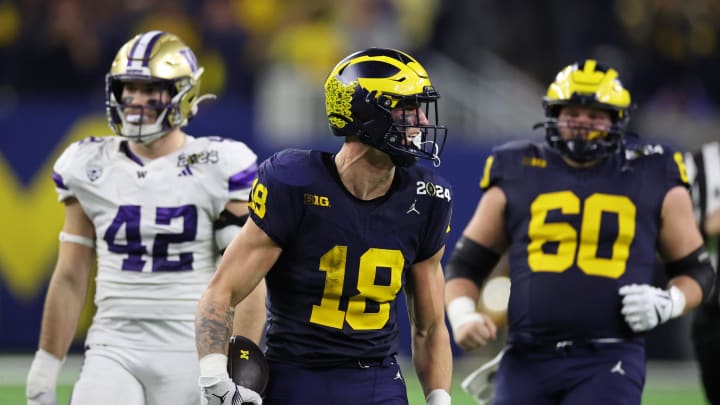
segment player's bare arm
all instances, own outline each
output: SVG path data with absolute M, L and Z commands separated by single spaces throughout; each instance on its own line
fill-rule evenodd
M 242 335 L 252 340 L 255 344 L 259 345 L 261 341 L 266 317 L 265 301 L 266 293 L 266 286 L 264 280 L 261 280 L 258 285 L 251 293 L 251 294 L 235 306 L 234 311 L 233 328 L 232 335 Z M 247 219 L 248 213 L 248 205 L 247 201 L 233 200 L 226 204 L 225 209 L 237 217 Z
M 206 355 L 213 353 L 225 353 L 232 329 L 233 312 L 232 308 L 248 296 L 255 288 L 262 279 L 281 253 L 281 249 L 251 220 L 246 223 L 236 237 L 227 248 L 216 273 L 209 283 L 208 288 L 199 302 L 196 317 L 196 339 L 198 354 L 201 358 Z
M 461 277 L 448 280 L 446 284 L 446 302 L 448 306 L 448 313 L 453 329 L 454 341 L 464 350 L 469 351 L 485 345 L 490 340 L 496 338 L 497 328 L 491 318 L 483 314 L 477 313 L 475 307 L 479 297 L 479 286 L 472 279 Z M 500 188 L 492 187 L 485 192 L 463 234 L 463 238 L 456 247 L 458 251 L 468 248 L 462 244 L 472 244 L 486 248 L 500 256 L 506 249 L 506 236 L 503 217 L 506 201 L 504 193 Z M 473 263 L 474 266 L 482 263 Z
M 406 287 L 406 293 L 411 324 L 413 360 L 417 374 L 426 397 L 433 395 L 443 395 L 439 392 L 432 393 L 436 390 L 443 390 L 449 394 L 452 374 L 452 356 L 449 339 L 449 334 L 444 319 L 444 298 L 443 283 L 444 279 L 440 262 L 445 249 L 443 247 L 433 256 L 421 262 L 414 264 L 409 272 Z
M 94 248 L 71 241 L 64 241 L 60 243 L 57 263 L 50 284 L 45 304 L 40 341 L 40 348 L 54 355 L 60 359 L 64 358 L 69 348 L 75 333 L 87 292 L 94 259 Z M 76 199 L 66 201 L 65 208 L 65 220 L 62 231 L 72 239 L 79 237 L 94 241 L 94 227 Z
M 715 211 L 710 214 L 705 218 L 703 226 L 704 226 L 704 230 L 706 234 L 711 236 L 720 234 L 720 209 L 716 209 Z
M 65 200 L 65 220 L 60 237 L 61 241 L 56 266 L 49 285 L 45 303 L 40 336 L 39 349 L 36 353 L 27 376 L 26 393 L 28 404 L 39 404 L 54 403 L 56 399 L 55 387 L 62 364 L 75 334 L 87 293 L 95 253 L 94 246 L 94 227 L 75 198 Z
M 707 252 L 703 246 L 703 241 L 693 215 L 691 198 L 686 188 L 677 185 L 668 191 L 663 201 L 659 237 L 660 252 L 665 262 L 666 272 L 670 278 L 669 287 L 665 290 L 653 286 L 635 284 L 623 286 L 619 291 L 623 298 L 622 312 L 626 320 L 634 331 L 645 331 L 669 320 L 688 313 L 697 307 L 710 292 L 714 282 L 714 276 Z
M 661 252 L 666 262 L 672 262 L 684 258 L 703 246 L 703 239 L 697 227 L 693 213 L 692 201 L 689 192 L 683 187 L 677 186 L 669 190 L 664 200 L 662 210 L 662 223 L 659 236 Z M 701 285 L 694 279 L 686 274 L 672 278 L 671 283 L 681 290 L 685 297 L 686 304 L 683 314 L 688 312 L 699 305 L 703 297 Z

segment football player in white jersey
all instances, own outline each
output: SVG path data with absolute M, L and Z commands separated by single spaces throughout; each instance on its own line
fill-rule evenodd
M 46 405 L 56 403 L 56 384 L 59 371 L 74 336 L 89 285 L 94 258 L 98 257 L 95 302 L 98 308 L 87 336 L 84 363 L 70 401 L 75 405 L 121 404 L 128 405 L 200 404 L 197 384 L 199 372 L 193 325 L 195 306 L 213 273 L 221 252 L 247 217 L 249 192 L 257 171 L 257 156 L 242 142 L 216 137 L 194 138 L 181 130 L 197 112 L 198 103 L 210 96 L 198 94 L 202 71 L 191 49 L 174 35 L 156 30 L 136 35 L 120 49 L 106 78 L 106 107 L 109 124 L 117 136 L 92 137 L 70 145 L 55 163 L 53 176 L 60 201 L 66 206 L 57 262 L 46 297 L 39 347 L 27 376 L 27 404 Z M 235 318 L 236 331 L 258 342 L 264 325 Z M 247 300 L 237 316 L 264 310 L 263 299 Z M 265 294 L 263 284 L 253 294 Z

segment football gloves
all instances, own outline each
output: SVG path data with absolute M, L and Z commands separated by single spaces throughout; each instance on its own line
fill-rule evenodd
M 199 377 L 199 384 L 201 388 L 201 392 L 204 400 L 203 403 L 209 405 L 239 405 L 247 403 L 257 405 L 262 405 L 262 398 L 258 393 L 250 389 L 237 385 L 228 378 L 225 379 L 217 377 Z
M 650 330 L 661 324 L 679 316 L 683 313 L 686 303 L 684 294 L 675 286 L 671 286 L 669 289 L 665 290 L 646 284 L 632 284 L 623 286 L 619 289 L 619 293 L 622 297 L 622 307 L 621 312 L 631 329 L 635 332 L 642 332 Z
M 27 405 L 57 405 L 56 386 L 58 377 L 63 361 L 43 349 L 39 349 L 34 356 L 26 381 L 26 389 Z
M 200 376 L 198 379 L 198 384 L 201 390 L 201 403 L 204 405 L 239 405 L 247 403 L 257 405 L 262 405 L 262 398 L 259 393 L 248 388 L 236 384 L 231 380 L 227 371 L 227 356 L 220 354 L 215 353 L 207 355 L 200 359 Z
M 498 355 L 468 375 L 461 383 L 461 388 L 473 398 L 478 405 L 490 405 L 495 395 L 495 376 L 505 350 L 502 350 Z

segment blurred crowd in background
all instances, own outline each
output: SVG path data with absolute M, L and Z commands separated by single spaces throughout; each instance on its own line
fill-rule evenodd
M 7 104 L 46 93 L 102 97 L 104 76 L 118 47 L 136 33 L 157 28 L 176 33 L 195 50 L 206 71 L 203 81 L 204 91 L 273 104 L 274 99 L 296 100 L 298 92 L 277 91 L 294 83 L 321 96 L 323 78 L 334 64 L 350 51 L 371 46 L 395 47 L 409 51 L 425 63 L 442 95 L 457 99 L 442 108 L 457 110 L 465 107 L 471 117 L 500 105 L 506 114 L 479 114 L 486 122 L 459 123 L 461 136 L 470 140 L 529 128 L 527 122 L 541 117 L 539 97 L 558 70 L 573 61 L 594 57 L 616 68 L 639 108 L 634 119 L 635 128 L 662 138 L 681 138 L 688 148 L 716 137 L 720 91 L 720 36 L 720 0 L 619 0 L 598 2 L 561 0 L 342 0 L 0 0 L 0 102 Z M 312 131 L 317 125 L 292 122 L 292 112 L 288 110 L 290 133 Z M 514 115 L 530 113 L 536 117 L 523 117 L 520 125 L 509 125 Z M 270 132 L 284 129 L 270 124 Z M 486 84 L 473 87 L 464 81 Z
M 490 145 L 515 137 L 544 136 L 531 131 L 532 124 L 542 119 L 541 96 L 562 66 L 591 57 L 617 69 L 637 106 L 629 127 L 643 136 L 690 149 L 720 137 L 720 0 L 613 0 L 607 1 L 529 0 L 0 0 L 0 186 L 7 192 L 0 194 L 0 228 L 7 230 L 0 238 L 0 302 L 0 329 L 14 331 L 0 338 L 0 347 L 35 348 L 45 287 L 52 269 L 61 217 L 50 179 L 53 148 L 59 150 L 85 131 L 111 132 L 104 123 L 105 76 L 119 47 L 139 31 L 162 30 L 178 34 L 194 51 L 205 70 L 200 91 L 219 95 L 215 110 L 205 107 L 189 131 L 193 135 L 212 134 L 241 138 L 265 156 L 278 148 L 329 141 L 322 83 L 334 64 L 352 51 L 374 46 L 404 49 L 423 62 L 441 95 L 440 116 L 450 133 L 443 166 L 456 185 L 456 218 L 461 222 L 473 212 L 480 170 L 467 165 L 479 161 Z M 688 344 L 660 347 L 660 356 L 689 357 Z M 686 333 L 687 328 L 674 328 L 672 333 Z

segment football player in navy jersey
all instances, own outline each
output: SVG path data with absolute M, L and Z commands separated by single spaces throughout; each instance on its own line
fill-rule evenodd
M 716 141 L 705 144 L 695 152 L 685 154 L 685 159 L 692 190 L 693 201 L 695 206 L 696 218 L 705 238 L 707 248 L 712 262 L 716 269 L 720 260 L 720 142 Z M 720 375 L 720 279 L 716 277 L 716 282 L 709 299 L 705 300 L 694 316 L 692 327 L 692 336 L 693 344 L 700 369 L 702 381 L 707 399 L 712 404 L 720 404 L 720 387 L 718 383 Z
M 332 133 L 345 141 L 337 153 L 308 150 L 283 150 L 263 162 L 251 193 L 250 219 L 230 245 L 199 306 L 196 318 L 196 337 L 201 366 L 200 386 L 212 405 L 227 393 L 227 400 L 261 402 L 256 393 L 227 379 L 225 350 L 231 327 L 230 308 L 244 298 L 264 276 L 268 287 L 267 359 L 270 365 L 270 379 L 264 404 L 408 404 L 405 382 L 395 357 L 398 350 L 398 299 L 401 292 L 406 294 L 412 333 L 413 361 L 429 405 L 449 404 L 452 362 L 448 331 L 444 322 L 444 280 L 440 262 L 451 215 L 451 189 L 447 182 L 427 168 L 414 164 L 421 158 L 438 163 L 447 130 L 437 122 L 437 101 L 439 97 L 422 65 L 410 55 L 397 50 L 372 48 L 349 55 L 336 65 L 325 82 L 327 116 Z
M 479 287 L 502 253 L 508 253 L 512 286 L 508 307 L 509 338 L 497 371 L 494 404 L 640 404 L 645 377 L 645 355 L 643 333 L 696 307 L 713 286 L 713 271 L 694 219 L 683 155 L 660 145 L 626 144 L 623 139 L 631 108 L 631 96 L 618 79 L 617 71 L 590 59 L 564 67 L 551 84 L 544 99 L 546 143 L 514 142 L 495 148 L 487 160 L 480 185 L 484 192 L 475 212 L 448 260 L 446 289 L 447 309 L 455 340 L 464 350 L 472 350 L 495 338 L 496 328 L 489 317 L 476 311 Z M 657 249 L 663 258 L 670 281 L 664 289 L 651 285 Z
M 257 171 L 257 155 L 242 142 L 220 137 L 193 137 L 182 130 L 198 112 L 198 104 L 208 96 L 199 94 L 202 70 L 192 50 L 174 34 L 153 30 L 135 35 L 118 50 L 106 79 L 106 112 L 114 136 L 91 137 L 69 145 L 54 165 L 53 179 L 65 212 L 57 262 L 46 296 L 39 345 L 27 376 L 27 405 L 56 405 L 56 384 L 61 366 L 73 340 L 91 279 L 95 259 L 97 263 L 95 302 L 97 309 L 85 341 L 85 355 L 79 379 L 73 388 L 71 402 L 76 405 L 118 404 L 129 405 L 196 405 L 202 400 L 196 386 L 199 375 L 193 325 L 196 304 L 215 270 L 219 256 L 247 218 L 249 194 Z M 244 334 L 259 343 L 264 319 L 251 316 L 241 322 Z M 239 309 L 238 316 L 264 311 L 263 304 Z M 256 291 L 261 299 L 264 292 L 262 284 Z

